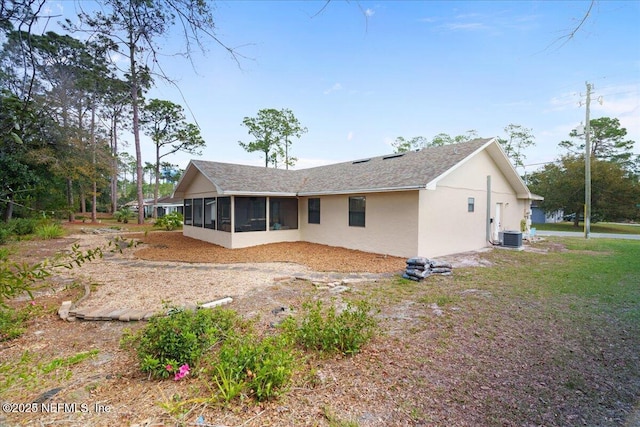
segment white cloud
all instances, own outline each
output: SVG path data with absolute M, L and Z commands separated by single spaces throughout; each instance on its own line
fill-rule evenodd
M 342 85 L 339 83 L 335 83 L 335 84 L 328 89 L 327 89 L 323 92 L 325 96 L 333 92 L 339 91 L 343 89 Z
M 485 30 L 490 28 L 486 25 L 482 23 L 473 22 L 475 23 L 453 23 L 445 24 L 444 27 L 449 30 L 454 31 L 472 31 Z
M 347 135 L 347 141 L 352 141 L 354 137 L 354 135 L 355 135 L 353 131 L 349 131 Z
M 364 12 L 364 13 L 366 17 L 370 17 L 374 15 L 375 13 L 375 11 L 369 8 L 367 8 Z

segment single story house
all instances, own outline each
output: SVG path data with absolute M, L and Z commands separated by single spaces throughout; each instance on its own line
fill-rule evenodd
M 537 200 L 534 200 L 531 205 L 531 209 L 532 213 L 531 218 L 531 222 L 535 224 L 554 223 L 563 222 L 564 211 L 561 209 L 554 211 L 550 212 L 546 212 L 541 209 Z
M 164 215 L 176 212 L 182 214 L 183 214 L 184 202 L 181 198 L 177 198 L 169 196 L 164 196 L 158 198 L 157 204 L 153 204 L 153 199 L 151 202 L 152 206 L 151 209 L 151 213 L 153 212 L 153 208 L 157 206 L 158 211 L 157 212 L 157 217 L 163 217 Z
M 239 248 L 275 242 L 303 241 L 403 257 L 421 256 L 432 257 L 483 248 L 498 240 L 499 233 L 504 230 L 520 230 L 521 220 L 530 218 L 530 202 L 535 198 L 519 176 L 496 139 L 477 139 L 467 142 L 298 170 L 287 170 L 196 160 L 190 162 L 173 195 L 184 200 L 184 235 L 230 248 Z

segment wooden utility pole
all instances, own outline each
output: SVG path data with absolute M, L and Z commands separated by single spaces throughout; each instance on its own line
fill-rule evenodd
M 590 105 L 592 85 L 586 82 L 587 93 L 586 94 L 586 114 L 585 137 L 585 200 L 584 223 L 584 233 L 585 239 L 589 239 L 590 229 L 591 203 L 591 156 L 590 133 Z

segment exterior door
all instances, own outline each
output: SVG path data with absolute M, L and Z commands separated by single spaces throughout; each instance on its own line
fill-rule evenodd
M 495 212 L 493 224 L 494 225 L 493 232 L 493 241 L 498 243 L 499 239 L 499 233 L 502 229 L 501 220 L 502 203 L 496 203 L 495 208 Z

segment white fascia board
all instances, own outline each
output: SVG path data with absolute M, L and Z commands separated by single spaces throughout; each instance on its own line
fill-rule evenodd
M 298 195 L 297 193 L 281 192 L 260 192 L 238 191 L 228 191 L 224 192 L 220 191 L 222 192 L 218 192 L 218 195 L 223 196 L 259 196 L 282 197 L 297 197 Z
M 472 158 L 478 153 L 482 151 L 491 144 L 496 141 L 496 138 L 492 138 L 492 139 L 488 141 L 466 157 L 425 185 L 426 190 L 436 190 L 438 182 L 459 168 Z
M 406 191 L 415 190 L 419 190 L 425 187 L 421 185 L 416 185 L 414 186 L 395 187 L 387 188 L 356 189 L 343 190 L 335 191 L 313 192 L 304 192 L 298 193 L 298 196 L 303 197 L 315 196 L 338 195 L 355 194 L 372 193 L 389 192 Z

